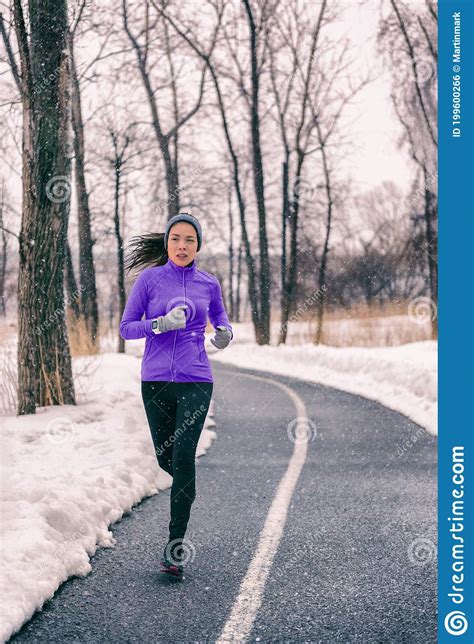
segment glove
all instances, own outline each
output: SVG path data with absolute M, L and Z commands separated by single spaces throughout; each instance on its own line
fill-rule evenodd
M 221 349 L 225 348 L 229 343 L 231 339 L 232 335 L 231 331 L 227 327 L 223 326 L 217 326 L 215 336 L 210 341 L 216 348 Z
M 186 327 L 186 317 L 184 309 L 188 308 L 188 305 L 180 305 L 170 310 L 166 315 L 155 318 L 158 322 L 158 331 L 161 333 L 172 330 Z

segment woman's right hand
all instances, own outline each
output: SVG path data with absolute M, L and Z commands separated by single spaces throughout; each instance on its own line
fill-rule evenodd
M 166 315 L 157 317 L 158 325 L 158 329 L 161 333 L 172 330 L 186 327 L 186 320 L 185 309 L 188 308 L 188 305 L 180 305 L 170 310 Z

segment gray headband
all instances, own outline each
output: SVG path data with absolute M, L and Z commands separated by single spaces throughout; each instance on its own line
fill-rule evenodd
M 176 215 L 169 219 L 166 225 L 164 237 L 165 250 L 166 248 L 167 250 L 169 233 L 170 229 L 174 224 L 183 221 L 192 224 L 196 230 L 197 236 L 197 250 L 199 251 L 201 247 L 202 243 L 202 230 L 199 221 L 193 216 L 187 213 L 181 213 Z

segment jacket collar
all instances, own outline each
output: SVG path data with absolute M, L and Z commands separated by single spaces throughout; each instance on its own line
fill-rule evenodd
M 186 266 L 179 266 L 173 262 L 169 257 L 165 265 L 164 265 L 166 270 L 176 275 L 182 279 L 184 273 L 187 277 L 195 274 L 197 270 L 196 257 L 190 265 Z

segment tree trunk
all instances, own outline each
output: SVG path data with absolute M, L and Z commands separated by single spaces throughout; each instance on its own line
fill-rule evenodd
M 70 40 L 69 44 L 70 60 L 71 92 L 71 106 L 75 161 L 74 165 L 78 210 L 79 248 L 79 280 L 81 288 L 81 310 L 92 345 L 98 348 L 99 342 L 99 326 L 97 296 L 95 272 L 93 257 L 93 241 L 91 231 L 91 215 L 85 177 L 85 155 L 84 132 L 79 81 L 77 75 L 74 54 L 74 43 Z
M 115 165 L 114 212 L 114 229 L 117 242 L 118 285 L 119 301 L 119 311 L 123 312 L 125 307 L 126 301 L 124 270 L 124 256 L 123 241 L 120 229 L 120 200 L 121 178 L 121 170 L 122 162 L 120 158 L 116 158 Z M 125 353 L 125 341 L 119 333 L 118 344 L 118 353 Z
M 300 202 L 303 165 L 305 158 L 304 153 L 298 152 L 298 156 L 293 193 L 292 201 L 288 211 L 288 216 L 290 227 L 290 254 L 288 270 L 288 276 L 285 275 L 284 304 L 282 308 L 282 324 L 285 329 L 284 341 L 286 342 L 287 329 L 289 317 L 293 306 L 296 289 L 298 245 L 297 235 L 298 227 L 298 221 Z
M 326 232 L 322 254 L 318 278 L 318 287 L 320 294 L 317 306 L 317 323 L 314 344 L 320 344 L 322 335 L 326 290 L 325 286 L 326 276 L 326 272 L 329 250 L 329 243 L 332 227 L 332 207 L 333 205 L 331 179 L 325 146 L 321 134 L 319 123 L 316 123 L 318 136 L 321 146 L 321 150 L 325 180 L 325 185 L 327 200 L 327 211 Z
M 289 215 L 289 151 L 286 149 L 285 160 L 282 167 L 282 233 L 281 256 L 281 264 L 280 268 L 281 278 L 281 318 L 279 331 L 278 344 L 285 344 L 287 336 L 288 317 L 287 313 L 288 307 L 287 278 L 287 258 L 286 253 L 287 239 L 286 235 L 287 229 L 287 223 Z
M 35 413 L 36 406 L 63 404 L 75 404 L 75 398 L 64 306 L 64 272 L 66 237 L 70 193 L 68 151 L 68 67 L 66 47 L 67 9 L 66 0 L 46 0 L 29 2 L 30 40 L 27 34 L 21 1 L 14 0 L 14 19 L 22 71 L 21 93 L 23 108 L 23 139 L 22 144 L 23 178 L 23 200 L 21 229 L 19 237 L 18 318 L 18 414 Z
M 264 187 L 264 173 L 260 134 L 259 101 L 259 74 L 257 63 L 257 32 L 251 8 L 248 0 L 243 0 L 247 13 L 250 32 L 251 93 L 251 105 L 250 109 L 251 123 L 251 134 L 253 158 L 253 176 L 258 218 L 260 260 L 259 264 L 260 290 L 260 325 L 257 329 L 256 340 L 258 344 L 270 344 L 270 274 L 268 250 L 268 241 L 266 227 L 266 209 Z
M 3 188 L 2 190 L 0 208 L 0 214 L 1 244 L 0 269 L 0 316 L 4 317 L 6 316 L 5 295 L 5 284 L 7 260 L 8 247 L 6 233 L 3 226 L 4 226 L 3 218 L 4 202 L 5 198 Z
M 237 268 L 236 291 L 234 319 L 237 323 L 241 321 L 240 311 L 241 305 L 240 286 L 242 277 L 243 255 L 243 242 L 241 239 L 239 246 L 238 253 Z
M 232 211 L 232 191 L 229 183 L 228 198 L 228 207 L 229 229 L 228 260 L 229 258 L 228 269 L 229 291 L 229 299 L 228 304 L 231 315 L 231 322 L 234 318 L 234 295 L 233 291 L 234 261 L 234 254 L 233 239 L 234 231 Z

